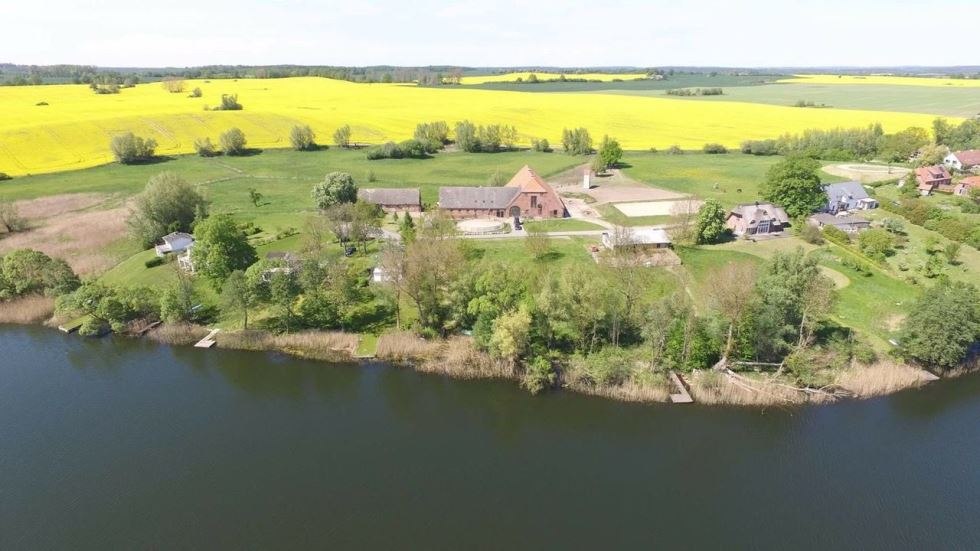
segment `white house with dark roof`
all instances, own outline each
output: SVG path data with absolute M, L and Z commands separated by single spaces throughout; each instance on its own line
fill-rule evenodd
M 161 238 L 161 243 L 155 246 L 156 256 L 163 257 L 167 254 L 179 254 L 185 252 L 194 242 L 194 237 L 188 233 L 182 232 L 173 232 Z
M 829 184 L 824 187 L 824 191 L 827 197 L 827 204 L 825 208 L 826 212 L 833 214 L 854 210 L 866 210 L 878 207 L 878 203 L 875 199 L 871 198 L 862 184 L 856 181 Z

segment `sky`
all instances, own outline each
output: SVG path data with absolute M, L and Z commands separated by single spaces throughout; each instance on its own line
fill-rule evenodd
M 951 0 L 939 4 L 918 0 L 724 0 L 589 0 L 497 0 L 440 2 L 431 0 L 368 1 L 258 0 L 89 0 L 83 3 L 64 0 L 5 1 L 0 9 L 0 62 L 27 64 L 87 64 L 108 67 L 181 67 L 211 64 L 387 65 L 536 66 L 680 66 L 770 67 L 942 65 L 980 65 L 980 48 L 976 43 L 977 0 Z

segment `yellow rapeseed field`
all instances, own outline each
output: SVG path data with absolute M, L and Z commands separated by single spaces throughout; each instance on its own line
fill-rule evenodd
M 885 85 L 944 87 L 980 88 L 980 79 L 961 79 L 918 77 L 907 77 L 883 75 L 872 75 L 868 76 L 854 75 L 835 75 L 819 74 L 817 75 L 794 75 L 793 78 L 783 79 L 776 82 L 785 83 L 818 84 L 862 84 Z
M 289 130 L 295 124 L 309 124 L 317 132 L 320 143 L 328 143 L 335 128 L 349 123 L 354 141 L 372 143 L 410 138 L 419 121 L 444 120 L 451 124 L 464 118 L 480 124 L 499 123 L 516 126 L 524 145 L 534 138 L 546 138 L 557 144 L 564 127 L 586 126 L 597 141 L 604 134 L 615 136 L 626 149 L 664 148 L 674 144 L 695 149 L 710 141 L 736 147 L 744 139 L 767 138 L 811 128 L 851 127 L 880 122 L 888 132 L 912 126 L 929 127 L 933 115 L 834 109 L 809 109 L 723 101 L 701 102 L 672 98 L 593 94 L 537 93 L 453 88 L 429 88 L 395 84 L 361 84 L 312 77 L 285 79 L 188 81 L 185 89 L 202 88 L 202 98 L 169 93 L 157 83 L 143 84 L 114 95 L 96 95 L 84 85 L 0 87 L 0 171 L 15 175 L 77 169 L 112 161 L 108 144 L 113 135 L 128 131 L 157 140 L 159 154 L 191 153 L 196 138 L 209 137 L 214 141 L 221 132 L 232 127 L 242 128 L 251 147 L 287 147 Z M 234 112 L 205 111 L 204 106 L 218 104 L 222 93 L 236 93 L 245 110 Z
M 531 74 L 535 74 L 538 79 L 545 80 L 557 79 L 562 75 L 559 73 L 525 72 L 512 72 L 503 74 L 494 75 L 466 76 L 462 77 L 460 83 L 466 85 L 501 82 L 515 82 L 519 77 L 523 80 L 527 80 Z M 566 73 L 565 76 L 570 79 L 577 79 L 596 80 L 605 82 L 609 82 L 615 79 L 626 80 L 632 80 L 646 78 L 647 74 L 643 73 L 615 74 L 611 73 L 590 73 L 584 74 L 570 73 Z

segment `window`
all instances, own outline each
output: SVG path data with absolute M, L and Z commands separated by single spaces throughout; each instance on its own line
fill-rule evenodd
M 531 208 L 534 208 L 538 206 L 537 201 L 537 196 L 533 194 L 530 198 L 530 204 Z

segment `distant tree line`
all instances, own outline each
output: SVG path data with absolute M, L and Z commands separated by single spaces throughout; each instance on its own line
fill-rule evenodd
M 723 88 L 713 87 L 711 88 L 689 88 L 669 89 L 665 91 L 665 94 L 677 96 L 709 96 L 724 95 Z

